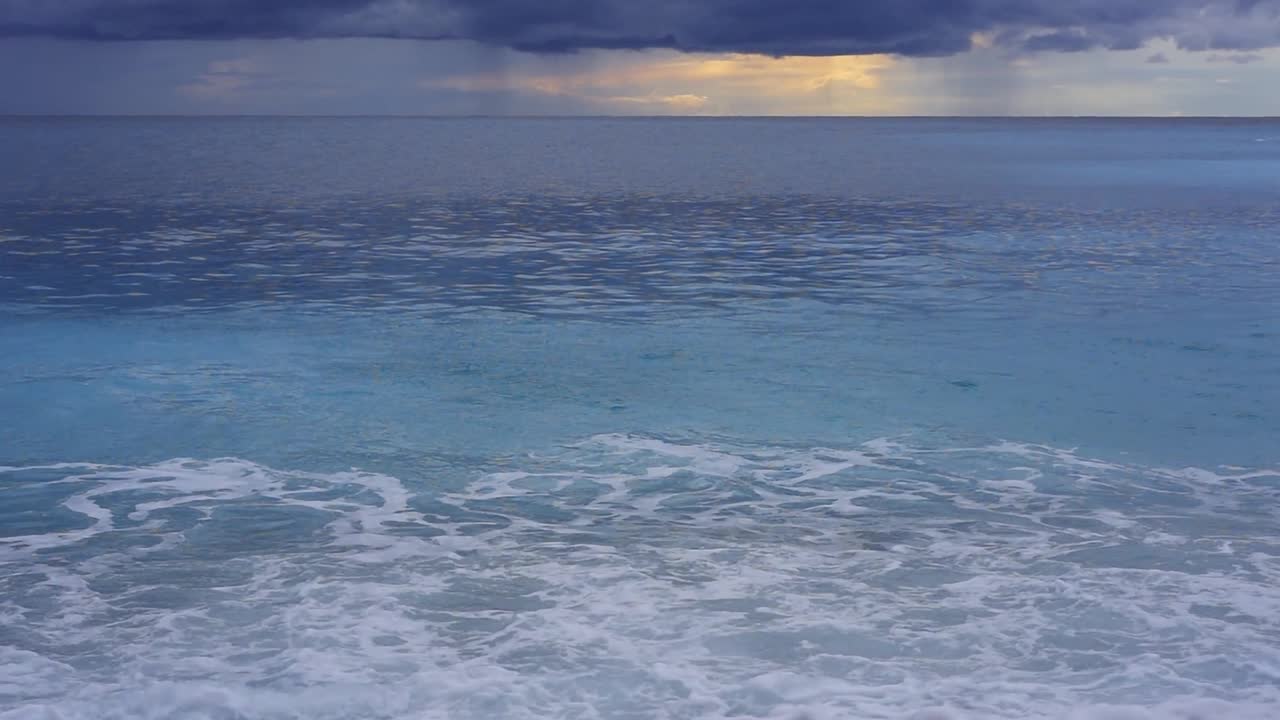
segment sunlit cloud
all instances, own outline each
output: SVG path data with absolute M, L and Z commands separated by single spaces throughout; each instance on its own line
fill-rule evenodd
M 692 113 L 700 112 L 706 108 L 709 100 L 706 96 L 690 94 L 681 94 L 662 96 L 655 95 L 643 96 L 612 96 L 597 99 L 607 104 L 629 105 L 641 108 L 663 108 L 671 110 Z
M 458 75 L 422 80 L 421 87 L 434 90 L 445 89 L 463 92 L 508 92 L 572 98 L 598 105 L 615 107 L 619 112 L 642 112 L 659 108 L 669 112 L 702 112 L 725 114 L 740 112 L 837 114 L 884 111 L 887 107 L 881 93 L 884 72 L 896 62 L 889 56 L 775 57 L 748 54 L 686 55 L 657 51 L 598 58 L 582 67 L 545 69 L 535 59 L 516 70 Z

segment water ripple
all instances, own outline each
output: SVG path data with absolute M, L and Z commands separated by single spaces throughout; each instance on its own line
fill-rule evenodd
M 738 306 L 807 298 L 871 313 L 941 312 L 1058 295 L 1089 299 L 1076 310 L 1153 297 L 1175 289 L 1246 296 L 1275 290 L 1278 260 L 1256 238 L 1278 218 L 1254 215 L 1222 217 L 1069 212 L 1013 207 L 978 210 L 958 204 L 771 197 L 729 201 L 536 197 L 381 207 L 333 204 L 308 210 L 188 205 L 128 211 L 110 207 L 16 208 L 0 231 L 0 303 L 21 308 L 66 311 L 212 310 L 229 307 L 286 305 L 319 311 L 399 308 L 439 314 L 484 311 L 622 319 L 671 311 L 731 311 Z

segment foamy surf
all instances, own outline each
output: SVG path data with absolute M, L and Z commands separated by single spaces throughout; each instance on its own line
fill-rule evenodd
M 70 464 L 0 469 L 0 494 L 7 508 L 28 507 L 23 531 L 0 539 L 0 627 L 0 718 L 846 718 L 1123 720 L 1270 719 L 1280 708 L 1280 551 L 1275 539 L 1279 474 L 1268 468 L 1162 469 L 1092 459 L 1058 448 L 1011 443 L 969 448 L 924 446 L 888 439 L 845 448 L 780 447 L 606 434 L 494 467 L 457 492 L 433 489 L 432 480 L 358 472 L 287 472 L 236 459 L 180 459 L 139 467 Z

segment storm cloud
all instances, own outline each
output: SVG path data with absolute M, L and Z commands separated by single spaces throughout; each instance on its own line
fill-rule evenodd
M 0 37 L 37 36 L 97 41 L 272 38 L 354 38 L 459 39 L 534 52 L 568 52 L 592 48 L 668 48 L 693 52 L 741 52 L 777 55 L 845 55 L 890 53 L 907 56 L 946 56 L 970 49 L 976 35 L 1017 52 L 1071 52 L 1095 49 L 1134 49 L 1153 39 L 1166 39 L 1187 50 L 1254 50 L 1280 45 L 1280 0 L 647 0 L 242 0 L 0 0 Z

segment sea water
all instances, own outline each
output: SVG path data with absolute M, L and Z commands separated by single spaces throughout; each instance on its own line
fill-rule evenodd
M 27 119 L 0 120 L 0 719 L 660 718 L 1270 720 L 1280 715 L 1280 122 L 1217 120 Z

